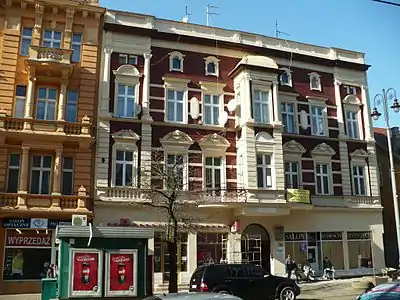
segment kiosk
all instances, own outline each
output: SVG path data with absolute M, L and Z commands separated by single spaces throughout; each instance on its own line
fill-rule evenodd
M 59 270 L 57 294 L 58 299 L 76 299 L 95 298 L 102 299 L 107 298 L 122 299 L 128 297 L 142 299 L 146 294 L 148 276 L 147 271 L 148 239 L 154 238 L 154 230 L 150 228 L 116 227 L 93 227 L 90 223 L 89 226 L 61 226 L 57 228 L 56 236 L 59 242 Z

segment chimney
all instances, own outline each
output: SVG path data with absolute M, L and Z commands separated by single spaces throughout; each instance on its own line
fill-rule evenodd
M 398 127 L 395 127 L 391 128 L 392 139 L 393 149 L 394 153 L 397 153 L 395 154 L 400 155 L 400 128 Z

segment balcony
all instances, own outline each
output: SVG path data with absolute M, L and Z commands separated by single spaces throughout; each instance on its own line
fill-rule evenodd
M 29 63 L 37 63 L 42 64 L 40 63 L 48 64 L 53 63 L 58 64 L 69 65 L 71 64 L 72 50 L 70 49 L 64 49 L 50 48 L 42 46 L 34 45 L 30 45 L 29 52 L 29 57 L 28 59 Z
M 77 195 L 68 196 L 62 195 L 46 195 L 36 194 L 14 193 L 0 193 L 0 211 L 4 213 L 8 212 L 13 215 L 19 214 L 23 214 L 27 212 L 48 213 L 65 213 L 69 214 L 76 213 L 90 213 L 87 208 L 88 201 L 89 199 L 85 189 L 82 185 L 78 191 Z
M 329 196 L 321 195 L 319 196 L 311 196 L 311 202 L 313 206 L 322 207 L 328 207 L 349 208 L 373 209 L 382 209 L 380 197 L 364 196 Z

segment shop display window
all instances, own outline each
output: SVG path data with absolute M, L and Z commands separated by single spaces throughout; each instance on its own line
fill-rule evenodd
M 204 264 L 215 263 L 219 263 L 224 260 L 227 260 L 224 256 L 223 250 L 225 250 L 223 244 L 227 238 L 227 234 L 219 233 L 202 233 L 198 232 L 197 235 L 197 266 L 200 266 Z

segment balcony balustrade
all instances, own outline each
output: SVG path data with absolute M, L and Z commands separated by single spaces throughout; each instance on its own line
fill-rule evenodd
M 29 61 L 32 62 L 55 63 L 67 65 L 71 64 L 72 50 L 70 49 L 62 49 L 52 48 L 36 45 L 30 45 L 29 52 Z

